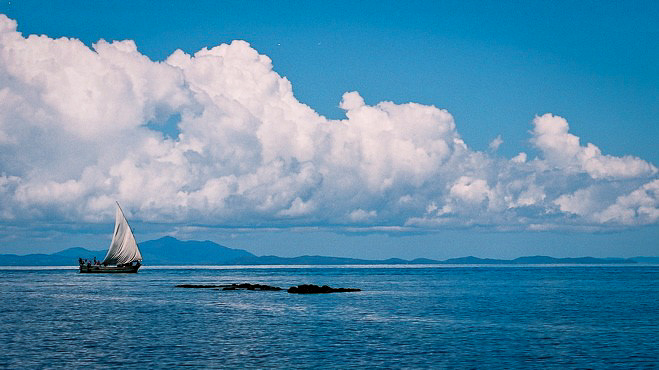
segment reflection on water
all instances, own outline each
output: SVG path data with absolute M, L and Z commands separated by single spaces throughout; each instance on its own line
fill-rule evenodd
M 345 368 L 530 367 L 534 368 L 625 367 L 658 366 L 659 314 L 659 266 L 521 266 L 437 267 L 365 266 L 339 267 L 315 266 L 162 268 L 146 267 L 137 274 L 119 275 L 81 275 L 73 268 L 3 268 L 0 272 L 0 368 L 103 368 L 112 367 L 169 368 L 177 366 L 239 368 Z M 226 284 L 245 282 L 286 287 L 305 283 L 360 288 L 362 292 L 321 295 L 295 295 L 284 292 L 232 291 L 175 288 L 176 283 Z

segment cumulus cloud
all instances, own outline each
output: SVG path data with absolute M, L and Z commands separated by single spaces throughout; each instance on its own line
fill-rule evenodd
M 162 62 L 154 62 L 139 52 L 133 41 L 97 42 L 90 48 L 78 40 L 32 35 L 25 37 L 16 31 L 16 22 L 0 14 L 0 221 L 20 223 L 58 220 L 64 222 L 98 222 L 112 219 L 114 200 L 119 200 L 131 217 L 147 222 L 245 227 L 278 227 L 321 226 L 360 230 L 403 230 L 478 225 L 500 228 L 543 229 L 543 225 L 605 227 L 610 225 L 629 226 L 656 223 L 659 211 L 657 170 L 652 164 L 635 157 L 604 155 L 593 143 L 582 146 L 564 118 L 548 114 L 533 118 L 530 143 L 537 149 L 540 157 L 530 159 L 524 152 L 508 160 L 470 149 L 460 136 L 451 113 L 435 106 L 382 102 L 369 106 L 357 91 L 345 93 L 338 103 L 346 118 L 331 121 L 296 99 L 290 82 L 273 70 L 272 61 L 242 40 L 203 49 L 191 55 L 178 50 Z M 174 121 L 177 135 L 164 135 L 158 127 Z M 499 136 L 489 146 L 495 152 L 503 141 Z
M 547 113 L 532 120 L 534 125 L 532 143 L 541 150 L 548 164 L 552 165 L 569 172 L 585 172 L 594 179 L 609 178 L 615 179 L 626 178 L 636 178 L 640 176 L 647 176 L 656 174 L 657 170 L 652 164 L 632 156 L 616 157 L 602 154 L 599 148 L 589 142 L 586 146 L 580 146 L 580 138 L 568 132 L 569 128 L 568 122 L 563 118 Z
M 469 203 L 481 203 L 488 200 L 492 197 L 492 192 L 485 180 L 466 176 L 461 176 L 450 188 L 449 194 L 454 198 L 462 200 Z
M 630 225 L 641 223 L 647 224 L 656 223 L 659 218 L 659 180 L 655 180 L 642 186 L 628 194 L 622 195 L 617 198 L 614 204 L 609 205 L 603 210 L 593 215 L 598 222 L 607 223 L 616 223 Z
M 522 163 L 526 162 L 527 158 L 527 154 L 523 152 L 521 152 L 510 160 L 514 162 L 515 163 Z
M 489 143 L 489 147 L 492 152 L 497 151 L 499 147 L 503 144 L 503 140 L 501 137 L 501 135 L 499 135 Z

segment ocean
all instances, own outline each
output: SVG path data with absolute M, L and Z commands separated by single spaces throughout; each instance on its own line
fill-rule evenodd
M 170 368 L 182 366 L 197 368 L 513 368 L 659 368 L 659 266 L 623 265 L 556 265 L 552 266 L 330 266 L 144 267 L 135 275 L 91 275 L 64 268 L 0 268 L 0 367 L 13 369 L 34 368 Z M 359 292 L 303 295 L 272 291 L 230 291 L 176 288 L 176 284 L 226 284 L 243 282 L 265 284 L 287 288 L 301 283 L 363 289 Z

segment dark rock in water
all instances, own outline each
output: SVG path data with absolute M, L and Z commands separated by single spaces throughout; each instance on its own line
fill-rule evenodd
M 241 283 L 243 284 L 232 284 L 228 286 L 223 287 L 223 290 L 246 290 L 267 291 L 279 291 L 283 288 L 266 285 L 258 284 Z
M 260 284 L 255 284 L 245 283 L 237 284 L 233 284 L 225 284 L 221 285 L 209 284 L 180 284 L 175 286 L 179 288 L 190 288 L 207 289 L 228 291 L 239 290 L 262 291 L 281 291 L 283 288 Z M 341 292 L 354 292 L 361 291 L 360 289 L 350 288 L 332 288 L 326 285 L 320 286 L 309 284 L 304 284 L 297 286 L 291 287 L 287 290 L 289 293 L 306 294 L 317 294 Z
M 176 285 L 176 287 L 183 288 L 199 288 L 206 289 L 210 288 L 216 290 L 222 289 L 223 290 L 242 290 L 265 291 L 279 291 L 283 288 L 271 286 L 259 284 L 253 284 L 245 283 L 237 284 L 233 284 L 216 285 L 198 284 L 182 284 Z
M 311 284 L 305 284 L 295 287 L 291 287 L 287 290 L 289 293 L 302 294 L 319 294 L 339 292 L 356 292 L 361 291 L 361 289 L 351 288 L 332 288 L 326 285 L 322 286 L 319 286 Z

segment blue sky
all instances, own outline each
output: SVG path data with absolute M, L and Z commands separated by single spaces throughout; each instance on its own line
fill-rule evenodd
M 512 257 L 526 254 L 620 256 L 659 253 L 657 220 L 656 165 L 659 161 L 657 117 L 659 113 L 658 29 L 659 7 L 655 3 L 545 2 L 368 2 L 352 3 L 264 2 L 168 2 L 156 5 L 146 2 L 51 2 L 1 1 L 0 11 L 15 21 L 23 37 L 33 34 L 81 40 L 88 48 L 100 40 L 134 40 L 139 54 L 187 71 L 184 59 L 168 59 L 177 48 L 188 54 L 237 40 L 247 40 L 249 47 L 234 45 L 222 58 L 254 51 L 271 59 L 271 70 L 289 81 L 296 101 L 310 106 L 311 114 L 293 103 L 289 117 L 301 133 L 309 120 L 344 120 L 361 129 L 347 136 L 373 139 L 355 144 L 337 133 L 306 133 L 290 145 L 302 145 L 298 151 L 275 149 L 275 144 L 243 134 L 207 142 L 209 148 L 238 140 L 246 148 L 260 144 L 261 158 L 246 170 L 240 165 L 254 159 L 247 153 L 241 163 L 200 150 L 198 161 L 186 156 L 186 171 L 204 177 L 204 182 L 170 184 L 173 194 L 197 191 L 208 199 L 201 203 L 185 198 L 186 212 L 150 206 L 161 199 L 154 196 L 147 202 L 126 195 L 101 151 L 75 171 L 65 160 L 55 162 L 0 141 L 0 162 L 6 190 L 0 252 L 50 251 L 73 245 L 106 246 L 104 228 L 111 228 L 110 198 L 119 198 L 146 239 L 170 233 L 191 239 L 209 239 L 262 254 L 318 254 L 369 257 L 453 257 L 471 254 L 492 257 Z M 455 128 L 441 138 L 450 145 L 450 156 L 426 167 L 408 168 L 405 155 L 382 156 L 398 149 L 402 139 L 431 153 L 437 143 L 422 144 L 417 136 L 440 134 L 429 129 L 410 139 L 401 127 L 418 121 L 392 121 L 392 130 L 402 130 L 389 141 L 378 141 L 376 114 L 396 115 L 409 102 L 448 111 Z M 157 113 L 114 118 L 148 138 L 143 126 L 166 132 L 173 141 L 179 132 L 213 130 L 212 121 L 232 114 L 240 108 L 213 101 L 218 116 L 186 120 L 188 112 L 211 111 L 197 96 L 193 105 L 149 95 L 137 109 L 155 109 Z M 237 185 L 273 166 L 264 152 L 282 158 L 282 187 L 262 188 L 264 194 L 237 190 L 213 208 L 212 184 L 230 187 L 227 177 L 238 177 Z M 60 112 L 53 119 L 57 141 L 80 146 L 79 153 L 53 147 L 54 157 L 88 157 L 89 136 L 80 142 L 65 134 L 76 119 L 83 121 L 94 107 L 74 112 L 62 102 L 25 100 Z M 328 139 L 361 146 L 357 169 L 335 160 L 337 152 L 309 151 L 305 139 L 317 147 Z M 45 68 L 59 84 L 67 68 L 98 75 L 85 61 L 77 65 L 52 48 L 31 45 L 37 58 L 49 53 L 62 69 Z M 19 86 L 1 79 L 17 96 L 28 97 L 53 85 L 33 85 L 38 74 L 8 68 L 4 75 L 24 83 Z M 239 99 L 250 91 L 226 91 L 261 124 L 280 142 L 287 137 L 276 116 L 261 116 Z M 6 133 L 30 126 L 39 131 L 38 118 L 18 112 L 4 116 Z M 69 186 L 72 202 L 85 205 L 68 212 L 59 192 Z M 382 107 L 380 112 L 360 113 L 360 97 L 368 108 L 390 100 L 396 107 Z M 571 136 L 580 139 L 570 158 L 558 154 Z M 128 167 L 165 173 L 182 168 L 155 169 L 152 163 L 134 163 Z M 335 178 L 354 170 L 354 182 L 344 188 Z M 253 73 L 245 67 L 244 71 L 218 70 L 219 81 L 230 81 L 231 73 Z M 339 190 L 359 193 L 356 197 L 339 196 L 334 206 L 326 205 Z M 100 59 L 128 69 L 108 50 Z M 165 140 L 157 151 L 192 144 Z M 119 106 L 135 100 L 107 93 Z M 378 180 L 392 180 L 390 188 L 371 189 Z M 282 201 L 281 205 L 263 205 L 268 194 Z M 468 151 L 452 146 L 457 136 L 467 145 Z M 93 211 L 99 214 L 78 223 L 75 218 Z M 557 136 L 552 128 L 563 125 L 562 118 L 570 124 Z M 248 132 L 254 120 L 237 119 Z M 152 177 L 141 184 L 148 189 L 157 188 Z M 139 78 L 168 80 L 155 72 Z M 593 156 L 586 144 L 592 143 L 601 153 Z M 111 135 L 142 137 L 124 130 Z M 235 86 L 221 82 L 203 89 Z M 248 96 L 269 103 L 272 96 Z M 415 206 L 396 208 L 401 199 Z M 553 114 L 544 121 L 533 121 L 547 112 Z M 195 83 L 190 71 L 184 87 Z M 110 135 L 106 131 L 92 130 L 90 135 Z M 55 174 L 38 169 L 63 168 Z M 235 205 L 236 211 L 217 211 Z

